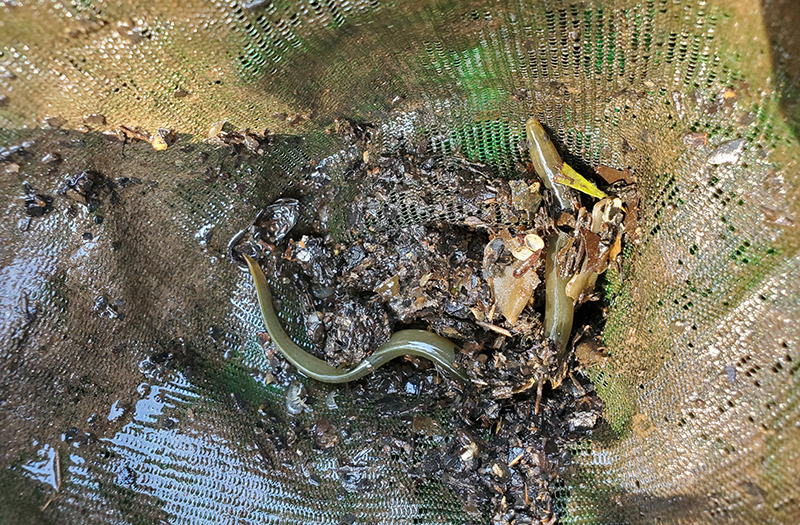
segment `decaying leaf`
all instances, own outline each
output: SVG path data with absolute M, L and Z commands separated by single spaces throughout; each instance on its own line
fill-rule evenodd
M 517 271 L 526 264 L 530 267 L 529 260 L 538 257 L 545 243 L 536 234 L 529 234 L 525 237 L 518 237 L 504 229 L 497 233 L 484 248 L 483 273 L 492 288 L 494 300 L 494 305 L 512 326 L 516 323 L 522 311 L 528 303 L 540 281 L 535 271 Z M 492 321 L 491 313 L 486 320 Z
M 594 288 L 598 275 L 603 273 L 618 254 L 621 249 L 622 224 L 624 219 L 624 213 L 621 199 L 615 197 L 604 199 L 596 203 L 591 214 L 590 228 L 581 227 L 577 237 L 572 237 L 575 241 L 559 254 L 559 258 L 563 259 L 564 267 L 570 273 L 563 273 L 565 277 L 572 276 L 567 284 L 565 292 L 577 305 L 584 301 Z
M 583 239 L 585 254 L 585 267 L 587 271 L 598 273 L 604 271 L 604 264 L 607 259 L 603 256 L 608 254 L 607 248 L 601 244 L 600 236 L 592 231 L 585 228 L 581 228 L 580 233 Z
M 492 288 L 496 304 L 500 312 L 506 319 L 510 325 L 514 325 L 522 311 L 528 303 L 541 280 L 535 272 L 526 272 L 519 277 L 514 277 L 514 271 L 523 261 L 516 261 L 505 268 L 502 275 L 495 277 L 492 281 Z
M 375 288 L 375 292 L 386 297 L 392 297 L 396 296 L 399 292 L 399 277 L 396 273 L 395 275 L 386 280 L 381 283 Z
M 577 172 L 567 164 L 563 163 L 562 167 L 558 174 L 554 177 L 554 181 L 560 184 L 562 184 L 589 195 L 598 198 L 606 198 L 607 194 L 598 189 L 597 187 Z
M 634 178 L 631 172 L 626 168 L 623 170 L 616 169 L 605 165 L 597 165 L 594 170 L 609 184 L 612 184 L 622 180 L 628 183 L 634 183 Z

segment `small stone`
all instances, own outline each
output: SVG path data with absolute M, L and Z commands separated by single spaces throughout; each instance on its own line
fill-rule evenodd
M 151 138 L 151 144 L 154 149 L 158 151 L 164 150 L 174 143 L 177 138 L 177 136 L 174 131 L 168 129 L 160 128 L 155 135 Z
M 106 125 L 107 121 L 105 115 L 94 113 L 96 114 L 90 114 L 85 116 L 83 120 L 85 124 L 92 126 L 102 126 Z
M 0 108 L 2 108 L 7 107 L 7 106 L 9 102 L 9 98 L 5 95 L 0 95 Z
M 747 143 L 747 139 L 743 138 L 739 138 L 722 144 L 712 151 L 707 160 L 708 163 L 712 165 L 733 164 L 738 161 Z
M 223 120 L 218 122 L 214 123 L 209 130 L 208 138 L 214 138 L 220 135 L 223 131 L 227 131 L 232 128 L 229 122 Z
M 42 157 L 41 162 L 45 164 L 55 164 L 61 161 L 61 156 L 57 153 L 49 153 Z
M 60 116 L 49 116 L 45 118 L 43 123 L 45 128 L 53 129 L 57 129 L 62 127 L 67 123 L 66 119 Z
M 584 430 L 593 428 L 595 426 L 599 416 L 597 412 L 591 411 L 580 411 L 574 413 L 567 422 L 570 429 L 572 431 L 584 429 Z
M 704 146 L 708 143 L 708 133 L 702 132 L 696 132 L 694 133 L 688 133 L 683 136 L 683 142 L 686 146 L 695 148 L 699 147 Z

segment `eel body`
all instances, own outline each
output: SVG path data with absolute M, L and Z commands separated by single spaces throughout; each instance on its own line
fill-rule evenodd
M 574 311 L 574 301 L 565 293 L 568 279 L 560 277 L 557 259 L 557 255 L 569 239 L 566 234 L 560 232 L 551 236 L 547 243 L 545 267 L 545 308 L 544 323 L 545 335 L 554 341 L 559 360 L 564 358 L 572 327 Z M 552 191 L 560 208 L 573 212 L 573 207 L 566 194 L 566 188 L 561 183 L 564 176 L 562 172 L 567 166 L 562 160 L 545 130 L 537 119 L 531 117 L 526 124 L 526 131 L 530 147 L 530 157 L 536 171 L 546 188 Z
M 446 338 L 424 330 L 402 330 L 395 333 L 368 357 L 350 370 L 339 369 L 308 353 L 293 341 L 283 329 L 275 311 L 271 291 L 266 278 L 260 266 L 249 256 L 244 256 L 255 283 L 259 303 L 265 325 L 276 347 L 301 373 L 316 380 L 329 383 L 344 383 L 364 377 L 394 358 L 406 355 L 412 355 L 426 358 L 437 364 L 453 378 L 464 384 L 468 382 L 467 377 L 455 366 L 455 353 L 457 346 Z
M 526 124 L 526 132 L 530 147 L 530 157 L 536 171 L 546 188 L 553 191 L 560 208 L 570 210 L 572 206 L 566 194 L 566 187 L 555 183 L 564 164 L 549 136 L 536 118 L 530 118 Z
M 608 196 L 562 160 L 550 138 L 539 121 L 535 118 L 530 118 L 526 124 L 526 132 L 530 147 L 531 160 L 537 173 L 546 187 L 554 193 L 560 208 L 568 210 L 574 209 L 565 193 L 567 186 L 597 198 L 604 198 Z
M 545 308 L 544 323 L 545 335 L 555 342 L 557 354 L 560 360 L 565 354 L 572 329 L 574 310 L 573 300 L 567 295 L 566 288 L 569 278 L 561 277 L 558 270 L 557 254 L 567 243 L 568 235 L 559 232 L 551 237 L 547 244 L 545 264 Z
M 467 383 L 469 379 L 455 366 L 455 355 L 456 345 L 447 339 L 425 330 L 404 330 L 396 332 L 367 358 L 350 370 L 339 369 L 308 353 L 295 343 L 283 329 L 274 309 L 271 291 L 265 276 L 259 265 L 248 256 L 243 255 L 255 282 L 259 303 L 266 328 L 279 351 L 304 375 L 323 382 L 334 383 L 345 383 L 365 376 L 392 359 L 405 355 L 413 355 L 426 358 L 437 364 L 452 377 L 462 383 Z M 572 211 L 573 207 L 566 193 L 566 185 L 597 197 L 605 198 L 605 194 L 563 162 L 551 140 L 539 121 L 533 117 L 526 122 L 526 132 L 530 147 L 531 162 L 546 187 L 552 191 L 561 209 Z M 544 325 L 546 335 L 554 341 L 559 356 L 563 359 L 572 328 L 574 308 L 573 301 L 566 293 L 567 279 L 560 277 L 558 272 L 557 253 L 566 244 L 567 236 L 561 232 L 549 239 L 546 254 L 546 301 Z

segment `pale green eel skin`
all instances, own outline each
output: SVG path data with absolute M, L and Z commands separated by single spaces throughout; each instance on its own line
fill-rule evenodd
M 569 236 L 560 232 L 551 236 L 547 242 L 545 278 L 545 309 L 544 324 L 545 334 L 555 342 L 559 361 L 565 357 L 573 322 L 574 307 L 572 299 L 565 293 L 568 280 L 559 276 L 556 254 L 566 243 Z M 537 119 L 531 117 L 525 125 L 530 148 L 530 157 L 535 169 L 545 186 L 553 192 L 560 207 L 571 212 L 573 207 L 565 193 L 565 187 L 553 181 L 562 166 L 563 162 L 551 140 Z
M 555 182 L 556 177 L 562 168 L 563 162 L 550 138 L 539 121 L 531 117 L 526 124 L 526 132 L 530 148 L 530 157 L 536 171 L 545 186 L 553 192 L 560 207 L 567 210 L 572 210 L 572 206 L 566 194 L 566 187 Z
M 404 330 L 393 333 L 389 340 L 378 348 L 367 358 L 350 370 L 339 369 L 316 357 L 312 356 L 295 343 L 283 329 L 274 309 L 271 291 L 266 278 L 261 268 L 251 257 L 244 256 L 255 283 L 258 298 L 264 322 L 274 344 L 287 360 L 295 366 L 302 374 L 322 382 L 331 383 L 344 383 L 364 377 L 394 358 L 406 355 L 412 355 L 426 358 L 437 364 L 453 378 L 464 384 L 469 382 L 466 376 L 455 366 L 455 351 L 459 348 L 452 341 L 433 333 L 423 330 Z
M 545 335 L 550 338 L 556 343 L 558 360 L 561 360 L 565 355 L 572 329 L 574 310 L 573 301 L 566 293 L 566 286 L 569 280 L 560 276 L 558 271 L 557 254 L 567 243 L 569 237 L 565 234 L 560 232 L 551 237 L 547 244 L 545 266 Z

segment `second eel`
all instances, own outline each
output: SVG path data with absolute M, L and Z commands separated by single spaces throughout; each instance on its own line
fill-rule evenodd
M 327 383 L 344 383 L 364 377 L 394 358 L 406 355 L 413 355 L 426 358 L 437 364 L 453 378 L 464 384 L 470 381 L 455 365 L 455 353 L 457 345 L 445 338 L 428 331 L 411 329 L 396 332 L 369 356 L 350 370 L 339 369 L 308 353 L 293 341 L 283 329 L 274 309 L 271 290 L 261 267 L 250 256 L 244 255 L 247 265 L 255 283 L 259 303 L 265 325 L 276 347 L 290 363 L 306 376 Z
M 531 118 L 526 123 L 526 132 L 530 148 L 530 157 L 536 171 L 546 188 L 553 192 L 557 204 L 560 209 L 572 212 L 574 208 L 566 193 L 566 185 L 598 198 L 603 198 L 607 196 L 590 182 L 576 172 L 562 160 L 550 138 L 537 118 Z M 554 341 L 559 361 L 562 362 L 566 357 L 573 322 L 574 306 L 573 300 L 566 294 L 566 287 L 569 279 L 560 276 L 557 254 L 567 244 L 568 236 L 562 232 L 552 234 L 547 243 L 546 268 L 546 283 L 544 324 L 546 336 Z

